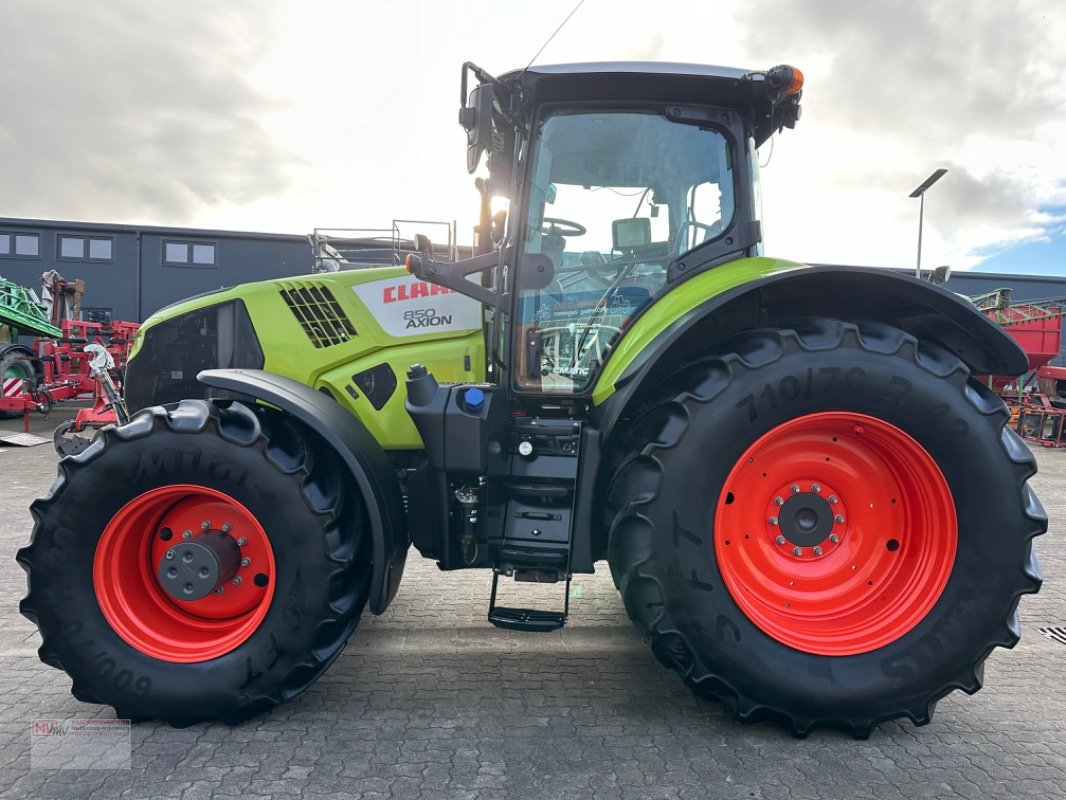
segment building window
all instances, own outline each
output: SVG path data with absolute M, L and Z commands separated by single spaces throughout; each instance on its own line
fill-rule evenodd
M 215 267 L 217 262 L 217 247 L 215 243 L 167 240 L 163 242 L 163 266 L 184 266 L 204 268 Z
M 113 255 L 113 241 L 111 237 L 76 236 L 60 234 L 58 238 L 58 255 L 59 259 L 76 260 L 102 261 L 111 262 Z
M 88 244 L 88 252 L 90 260 L 102 260 L 111 261 L 113 258 L 113 242 L 111 238 L 97 237 L 90 237 Z
M 39 238 L 38 234 L 12 232 L 2 232 L 0 236 L 0 257 L 39 258 L 40 253 Z

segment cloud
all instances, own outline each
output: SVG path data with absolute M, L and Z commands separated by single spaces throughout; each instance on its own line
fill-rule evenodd
M 748 0 L 733 14 L 744 46 L 764 61 L 783 60 L 809 67 L 804 120 L 831 131 L 838 149 L 833 163 L 826 163 L 827 185 L 848 191 L 860 190 L 887 210 L 900 228 L 918 212 L 903 199 L 934 167 L 947 167 L 950 173 L 931 191 L 926 210 L 927 240 L 936 257 L 969 267 L 1002 247 L 1047 236 L 1056 218 L 1046 211 L 1066 199 L 1066 131 L 1059 121 L 1066 115 L 1066 92 L 1060 76 L 1066 72 L 1066 19 L 1052 2 L 1033 0 L 1005 3 L 1000 0 L 864 0 Z
M 260 120 L 273 106 L 247 77 L 266 47 L 271 30 L 269 6 L 245 0 L 224 3 L 192 2 L 162 4 L 120 0 L 104 3 L 10 1 L 4 4 L 4 46 L 0 51 L 0 161 L 5 167 L 0 186 L 0 215 L 183 224 L 207 206 L 249 203 L 287 188 L 300 161 L 274 143 Z
M 1034 2 L 1004 3 L 1000 0 L 869 0 L 859 3 L 848 0 L 751 0 L 738 11 L 748 48 L 755 49 L 767 38 L 783 42 L 799 57 L 819 58 L 832 54 L 819 86 L 818 111 L 844 124 L 864 129 L 879 125 L 890 131 L 903 131 L 916 144 L 937 145 L 949 137 L 962 137 L 975 130 L 1002 135 L 1024 134 L 1066 107 L 1060 76 L 1066 67 L 1066 54 L 1055 37 L 1055 28 Z

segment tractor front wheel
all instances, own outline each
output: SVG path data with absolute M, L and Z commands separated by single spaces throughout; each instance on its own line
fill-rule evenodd
M 36 523 L 30 543 L 19 551 L 18 560 L 28 573 L 29 590 L 20 610 L 40 627 L 42 661 L 65 671 L 73 678 L 73 695 L 83 701 L 113 705 L 120 717 L 161 719 L 178 726 L 215 718 L 234 723 L 288 700 L 310 685 L 340 652 L 356 624 L 367 596 L 370 562 L 364 503 L 342 483 L 342 472 L 330 447 L 277 411 L 191 400 L 172 407 L 146 409 L 124 426 L 104 428 L 84 452 L 62 460 L 53 490 L 30 508 Z
M 927 723 L 937 700 L 956 688 L 972 693 L 981 686 L 983 661 L 995 646 L 1013 647 L 1019 637 L 1017 605 L 1021 594 L 1038 590 L 1040 579 L 1030 540 L 1046 529 L 1046 515 L 1025 481 L 1036 470 L 1031 453 L 1005 425 L 1009 416 L 1000 400 L 973 380 L 959 359 L 891 327 L 818 319 L 797 323 L 794 329 L 755 331 L 739 337 L 725 354 L 690 367 L 675 377 L 663 401 L 651 404 L 630 429 L 629 445 L 609 489 L 609 559 L 628 612 L 660 661 L 678 671 L 696 694 L 723 699 L 738 720 L 777 719 L 799 736 L 820 725 L 838 727 L 864 738 L 878 722 L 899 717 Z

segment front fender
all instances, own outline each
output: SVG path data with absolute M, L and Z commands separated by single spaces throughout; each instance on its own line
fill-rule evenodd
M 708 353 L 716 341 L 750 328 L 771 326 L 798 317 L 819 316 L 880 322 L 897 327 L 925 341 L 933 342 L 955 354 L 976 374 L 1020 375 L 1027 369 L 1027 357 L 1011 337 L 967 301 L 943 288 L 886 270 L 862 268 L 813 267 L 761 257 L 742 260 L 713 269 L 681 284 L 646 311 L 620 341 L 593 391 L 599 425 L 605 436 L 639 393 L 641 387 L 660 378 L 670 350 L 684 345 Z
M 208 386 L 260 400 L 285 411 L 312 430 L 334 449 L 350 473 L 366 504 L 372 538 L 372 577 L 369 600 L 371 612 L 381 614 L 393 599 L 399 586 L 409 545 L 409 541 L 400 488 L 394 469 L 384 451 L 362 423 L 329 397 L 295 380 L 262 370 L 244 369 L 213 369 L 200 372 L 196 378 Z

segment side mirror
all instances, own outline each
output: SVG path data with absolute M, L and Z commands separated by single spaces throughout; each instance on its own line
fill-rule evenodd
M 542 254 L 525 254 L 520 262 L 517 273 L 517 284 L 519 288 L 531 290 L 542 290 L 550 286 L 555 276 L 555 269 L 551 258 Z
M 415 234 L 414 239 L 416 250 L 425 257 L 432 259 L 433 255 L 433 247 L 431 239 L 427 236 L 423 234 Z
M 930 277 L 930 281 L 935 285 L 942 285 L 950 279 L 951 275 L 951 270 L 950 266 L 944 265 L 934 268 Z
M 476 172 L 481 156 L 491 145 L 493 108 L 494 102 L 494 87 L 490 84 L 480 84 L 471 91 L 467 105 L 460 109 L 459 122 L 467 132 L 467 168 L 469 173 Z

